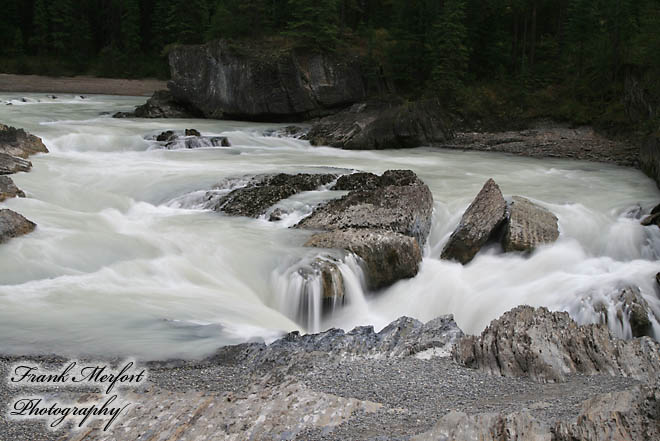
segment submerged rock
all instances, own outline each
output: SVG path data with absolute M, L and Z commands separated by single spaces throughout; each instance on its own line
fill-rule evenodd
M 169 91 L 165 90 L 155 91 L 151 98 L 144 104 L 136 107 L 135 112 L 118 112 L 113 115 L 114 118 L 198 118 L 200 114 L 187 106 L 176 100 Z
M 28 133 L 21 129 L 0 124 L 0 153 L 2 153 L 21 158 L 26 158 L 32 154 L 41 153 L 48 153 L 48 150 L 39 137 Z
M 209 147 L 229 147 L 231 145 L 227 137 L 221 136 L 202 136 L 199 131 L 192 129 L 186 129 L 183 133 L 184 137 L 180 137 L 178 133 L 172 130 L 168 130 L 161 133 L 155 137 L 155 140 L 161 143 L 165 149 L 189 149 Z
M 349 229 L 341 231 L 334 231 L 316 234 L 309 239 L 305 246 L 321 248 L 334 248 L 346 250 L 355 254 L 363 260 L 367 282 L 369 290 L 377 290 L 391 285 L 399 280 L 413 277 L 417 274 L 422 257 L 420 246 L 415 238 L 390 231 L 381 231 L 369 229 Z
M 465 212 L 458 226 L 452 234 L 442 253 L 441 258 L 456 260 L 463 264 L 470 262 L 478 252 L 497 231 L 506 219 L 506 203 L 498 186 L 493 179 L 489 179 Z
M 25 197 L 25 193 L 18 188 L 14 183 L 12 179 L 7 176 L 0 176 L 0 202 L 10 198 L 17 197 Z
M 308 280 L 313 277 L 319 277 L 321 284 L 321 299 L 323 303 L 323 307 L 324 311 L 343 304 L 345 299 L 345 287 L 342 274 L 338 266 L 339 261 L 328 258 L 322 258 L 320 257 L 313 260 L 309 267 L 300 269 L 299 273 Z
M 539 246 L 545 244 L 555 242 L 559 236 L 558 221 L 556 217 L 548 210 L 533 203 L 527 199 L 519 196 L 514 196 L 509 206 L 509 218 L 505 225 L 502 244 L 505 252 L 509 252 L 513 251 L 530 252 Z
M 11 174 L 21 172 L 27 172 L 31 169 L 32 165 L 30 161 L 14 156 L 4 153 L 0 153 L 0 175 Z
M 308 229 L 327 230 L 368 229 L 400 233 L 415 238 L 421 247 L 425 242 L 430 230 L 433 205 L 433 199 L 429 188 L 410 170 L 391 170 L 384 173 L 380 180 L 382 185 L 374 189 L 355 190 L 340 199 L 332 200 L 316 209 L 311 215 L 301 221 L 296 227 Z
M 208 192 L 206 207 L 218 211 L 237 216 L 258 217 L 265 214 L 269 208 L 284 199 L 305 191 L 312 191 L 335 180 L 337 176 L 332 174 L 307 174 L 303 173 L 294 175 L 281 173 L 281 174 L 260 176 L 254 179 L 244 187 L 236 189 L 225 195 L 218 196 L 215 192 Z
M 442 111 L 436 103 L 429 101 L 408 103 L 396 101 L 392 102 L 373 101 L 366 103 L 355 104 L 351 108 L 322 119 L 313 125 L 307 136 L 312 145 L 329 146 L 352 150 L 408 148 L 431 145 L 452 138 L 452 133 Z
M 270 51 L 260 47 L 239 48 L 227 41 L 222 40 L 196 46 L 178 46 L 168 53 L 172 80 L 168 83 L 168 87 L 177 101 L 188 105 L 198 110 L 207 118 L 273 121 L 300 121 L 323 115 L 363 99 L 366 95 L 365 83 L 357 60 L 350 57 L 289 50 Z
M 494 374 L 510 377 L 529 377 L 538 381 L 551 382 L 563 381 L 571 374 L 584 374 L 588 375 L 603 374 L 628 376 L 643 381 L 656 382 L 660 376 L 660 344 L 647 337 L 626 341 L 615 338 L 604 324 L 578 326 L 566 312 L 551 312 L 545 308 L 536 309 L 528 306 L 520 306 L 493 320 L 480 336 L 469 336 L 460 340 L 454 348 L 454 358 L 460 364 Z
M 648 304 L 637 287 L 628 287 L 623 289 L 618 298 L 621 306 L 617 313 L 618 320 L 623 324 L 625 315 L 628 322 L 630 324 L 633 337 L 652 336 L 652 323 L 649 317 L 652 313 Z
M 36 224 L 30 221 L 21 215 L 9 209 L 0 209 L 0 243 L 6 242 L 12 238 L 18 237 L 30 233 L 36 228 Z

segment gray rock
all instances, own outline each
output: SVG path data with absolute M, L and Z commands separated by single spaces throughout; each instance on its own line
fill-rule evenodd
M 352 150 L 408 148 L 431 145 L 451 139 L 453 135 L 449 125 L 440 108 L 435 102 L 427 101 L 410 103 L 397 101 L 391 102 L 374 101 L 366 103 L 355 104 L 351 108 L 325 118 L 314 124 L 307 136 L 312 145 L 329 146 Z
M 270 129 L 265 131 L 263 136 L 281 137 L 279 138 L 286 137 L 298 139 L 307 139 L 307 134 L 310 128 L 305 128 L 298 126 L 290 125 L 280 129 Z
M 3 153 L 21 158 L 26 158 L 31 155 L 38 153 L 48 153 L 48 150 L 39 137 L 28 133 L 23 130 L 0 124 L 0 153 Z
M 508 252 L 516 251 L 523 252 L 530 252 L 539 246 L 545 244 L 555 242 L 559 236 L 558 221 L 556 217 L 549 211 L 533 203 L 527 199 L 519 196 L 514 196 L 509 207 L 509 217 L 504 228 L 504 234 L 502 244 L 505 251 Z
M 0 175 L 11 174 L 21 172 L 27 172 L 31 169 L 32 165 L 30 161 L 14 156 L 4 153 L 0 153 Z
M 231 145 L 227 137 L 221 136 L 202 136 L 196 129 L 186 129 L 183 133 L 184 137 L 179 136 L 180 132 L 178 133 L 172 130 L 168 130 L 161 133 L 155 137 L 155 140 L 159 142 L 165 149 L 189 149 L 211 147 L 229 147 Z M 146 139 L 154 139 L 152 136 Z
M 179 46 L 170 51 L 169 57 L 171 77 L 168 87 L 176 100 L 198 110 L 207 118 L 273 121 L 300 121 L 334 112 L 338 108 L 357 102 L 366 96 L 365 84 L 358 62 L 350 57 L 307 53 L 296 51 L 266 50 L 262 47 L 238 47 L 222 40 L 196 46 Z
M 417 274 L 422 257 L 421 251 L 418 243 L 413 237 L 389 231 L 381 231 L 369 229 L 349 229 L 314 234 L 304 246 L 322 248 L 334 248 L 347 250 L 359 256 L 363 260 L 367 283 L 370 290 L 377 290 L 391 285 L 399 280 L 413 277 Z
M 345 287 L 343 277 L 337 265 L 340 261 L 328 257 L 322 258 L 319 257 L 313 260 L 308 268 L 303 268 L 299 271 L 301 275 L 308 280 L 314 277 L 319 277 L 321 284 L 321 296 L 323 304 L 323 310 L 326 312 L 344 304 L 345 296 Z M 306 313 L 308 308 L 302 307 L 301 312 Z
M 296 227 L 300 228 L 332 231 L 351 229 L 369 229 L 383 231 L 390 231 L 414 237 L 422 247 L 425 242 L 430 230 L 433 205 L 432 195 L 428 187 L 412 171 L 399 170 L 385 172 L 380 180 L 388 184 L 371 190 L 357 190 L 351 192 L 340 199 L 332 200 L 316 209 L 311 215 L 301 221 Z
M 381 179 L 381 177 L 372 173 L 364 172 L 357 172 L 339 177 L 336 184 L 334 185 L 333 190 L 345 191 L 362 190 L 374 190 L 383 186 Z
M 640 167 L 644 173 L 656 181 L 656 183 L 660 188 L 660 136 L 657 134 L 650 136 L 643 142 L 639 151 L 639 159 Z
M 200 132 L 198 130 L 194 129 L 185 129 L 185 133 L 184 131 L 185 136 L 195 136 L 199 137 L 202 136 Z
M 175 140 L 178 138 L 174 131 L 170 130 L 163 132 L 156 136 L 156 140 L 160 142 L 167 142 Z
M 18 188 L 14 183 L 10 177 L 6 176 L 0 176 L 0 202 L 10 198 L 17 197 L 25 197 L 25 193 Z
M 660 213 L 655 213 L 644 217 L 640 223 L 644 226 L 649 226 L 653 225 L 658 226 L 660 227 Z
M 456 260 L 463 264 L 470 262 L 478 252 L 497 231 L 506 219 L 506 203 L 499 188 L 493 179 L 489 179 L 465 212 L 458 226 L 452 234 L 442 253 L 441 258 Z
M 200 116 L 200 113 L 176 100 L 169 91 L 165 90 L 155 91 L 151 98 L 143 105 L 136 107 L 135 112 L 118 112 L 113 115 L 114 118 L 196 118 Z
M 635 287 L 624 288 L 618 298 L 620 304 L 620 308 L 617 312 L 617 318 L 622 324 L 624 314 L 631 327 L 633 337 L 653 336 L 652 322 L 649 317 L 650 314 L 653 314 L 648 304 L 641 294 L 639 288 Z
M 12 238 L 18 237 L 30 233 L 36 228 L 36 224 L 35 224 L 14 211 L 7 209 L 0 209 L 0 243 L 6 242 Z
M 335 180 L 337 175 L 327 174 L 283 174 L 261 176 L 252 180 L 247 186 L 236 189 L 225 195 L 219 196 L 213 192 L 208 192 L 206 208 L 232 215 L 239 216 L 258 217 L 266 213 L 269 208 L 282 200 L 304 191 L 312 191 Z
M 528 306 L 521 306 L 513 309 L 494 321 L 478 336 L 469 336 L 460 340 L 454 348 L 454 357 L 456 361 L 468 367 L 507 377 L 529 377 L 537 381 L 552 382 L 564 381 L 569 375 L 578 373 L 589 375 L 602 374 L 627 376 L 646 382 L 656 382 L 660 375 L 660 344 L 647 337 L 626 341 L 615 338 L 604 324 L 579 326 L 564 312 L 551 312 L 545 308 L 534 309 Z

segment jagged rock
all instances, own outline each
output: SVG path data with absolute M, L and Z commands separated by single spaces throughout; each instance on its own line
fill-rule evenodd
M 443 118 L 443 112 L 436 103 L 430 101 L 414 102 L 389 101 L 391 102 L 373 101 L 366 103 L 355 104 L 351 108 L 325 118 L 314 124 L 307 136 L 312 145 L 329 146 L 352 150 L 408 148 L 431 145 L 450 139 L 453 135 L 449 126 Z
M 21 172 L 27 172 L 31 169 L 32 165 L 30 161 L 17 157 L 4 153 L 0 153 L 0 175 L 11 174 Z
M 0 202 L 10 198 L 17 197 L 25 197 L 25 193 L 18 188 L 14 183 L 10 177 L 6 176 L 0 176 Z
M 458 226 L 452 234 L 441 255 L 442 259 L 451 259 L 456 260 L 463 264 L 470 262 L 492 235 L 496 232 L 506 219 L 506 203 L 498 186 L 493 179 L 489 179 L 465 212 Z
M 342 249 L 352 252 L 361 258 L 365 264 L 365 273 L 369 290 L 375 290 L 380 289 L 391 285 L 399 280 L 413 277 L 417 274 L 422 257 L 418 242 L 412 237 L 389 231 L 349 229 L 341 231 L 334 231 L 316 234 L 309 239 L 305 246 L 309 247 Z
M 281 173 L 281 174 L 261 176 L 255 179 L 246 186 L 232 191 L 228 194 L 219 197 L 213 192 L 208 192 L 206 207 L 232 215 L 239 216 L 258 217 L 266 213 L 267 209 L 280 201 L 301 192 L 314 190 L 335 180 L 337 175 L 327 174 L 298 174 L 294 175 Z
M 424 324 L 417 320 L 406 317 L 399 318 L 377 333 L 372 326 L 360 326 L 347 333 L 340 329 L 331 329 L 322 333 L 300 335 L 297 331 L 290 333 L 269 345 L 261 343 L 249 343 L 221 348 L 208 360 L 212 362 L 246 365 L 255 370 L 271 364 L 282 365 L 299 361 L 307 354 L 322 352 L 339 357 L 349 355 L 381 358 L 409 356 L 432 350 L 439 355 L 446 355 L 454 343 L 464 335 L 455 323 L 452 314 L 439 317 Z
M 430 230 L 433 201 L 432 195 L 428 187 L 413 172 L 405 170 L 392 170 L 384 173 L 380 180 L 388 184 L 372 190 L 354 190 L 340 199 L 332 200 L 316 209 L 311 215 L 301 221 L 296 227 L 300 228 L 332 231 L 336 230 L 359 229 L 367 229 L 387 231 L 391 231 L 416 238 L 421 247 L 424 244 Z
M 539 441 L 579 441 L 645 440 L 660 439 L 660 405 L 660 389 L 656 386 L 639 385 L 628 390 L 603 394 L 585 401 L 576 420 L 559 421 L 549 424 L 538 420 L 528 411 L 514 412 L 509 414 L 483 413 L 469 415 L 463 412 L 453 411 L 444 416 L 428 431 L 412 438 L 415 441 L 470 441 L 474 440 Z
M 630 324 L 633 337 L 652 336 L 652 323 L 648 315 L 652 313 L 647 302 L 642 296 L 638 287 L 628 287 L 623 289 L 618 299 L 621 303 L 621 307 L 617 312 L 617 318 L 622 324 L 624 314 Z
M 0 124 L 0 153 L 3 153 L 24 159 L 33 154 L 40 153 L 48 153 L 48 150 L 39 137 L 28 133 L 23 130 Z
M 338 108 L 357 102 L 366 96 L 365 84 L 358 61 L 344 55 L 340 56 L 289 50 L 268 50 L 263 47 L 239 47 L 227 41 L 222 40 L 194 46 L 176 46 L 169 54 L 171 77 L 168 87 L 176 100 L 197 109 L 207 118 L 254 120 L 269 121 L 300 121 L 334 112 Z
M 21 215 L 9 209 L 0 209 L 0 244 L 13 238 L 30 233 L 36 228 L 36 224 L 30 221 Z
M 660 375 L 660 346 L 657 342 L 647 337 L 626 341 L 615 338 L 604 324 L 579 326 L 564 312 L 551 312 L 545 308 L 536 309 L 528 306 L 522 306 L 513 309 L 494 321 L 478 336 L 469 336 L 460 340 L 454 348 L 454 359 L 465 366 L 508 377 L 529 377 L 536 380 L 553 382 L 562 381 L 569 375 L 577 373 L 591 375 L 596 374 L 623 375 L 647 382 L 656 382 Z
M 549 211 L 533 203 L 527 199 L 519 196 L 514 196 L 509 207 L 509 217 L 505 225 L 502 245 L 506 252 L 518 251 L 523 252 L 530 252 L 539 246 L 545 244 L 555 242 L 559 236 L 558 221 L 556 217 Z
M 113 115 L 114 118 L 195 118 L 201 116 L 198 112 L 175 99 L 169 91 L 165 90 L 155 91 L 151 98 L 144 104 L 136 107 L 135 112 L 118 112 Z

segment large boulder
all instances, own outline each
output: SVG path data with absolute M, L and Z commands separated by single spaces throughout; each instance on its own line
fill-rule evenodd
M 514 196 L 509 206 L 509 218 L 505 225 L 502 245 L 506 252 L 516 251 L 523 252 L 530 252 L 539 246 L 545 244 L 555 242 L 559 236 L 558 223 L 556 216 L 546 209 L 535 204 L 526 198 L 518 196 Z
M 480 336 L 468 336 L 459 341 L 454 349 L 454 360 L 465 366 L 507 377 L 529 377 L 537 381 L 550 382 L 564 381 L 569 375 L 576 374 L 596 375 L 601 374 L 629 376 L 644 382 L 656 382 L 660 377 L 660 344 L 648 337 L 644 337 L 627 341 L 615 338 L 604 324 L 577 325 L 566 312 L 551 312 L 546 308 L 534 308 L 527 306 L 520 306 L 493 320 Z
M 392 170 L 384 173 L 380 180 L 380 186 L 367 190 L 354 190 L 340 199 L 332 200 L 316 209 L 311 215 L 301 221 L 296 227 L 300 228 L 333 231 L 333 230 L 366 229 L 395 232 L 415 238 L 421 247 L 425 242 L 430 230 L 433 205 L 431 190 L 413 172 L 406 170 Z
M 343 249 L 353 253 L 361 258 L 365 264 L 365 274 L 369 290 L 377 290 L 391 285 L 399 280 L 413 277 L 417 274 L 422 255 L 419 244 L 415 238 L 394 232 L 365 229 L 348 229 L 315 234 L 305 243 L 307 247 Z
M 470 262 L 478 252 L 499 229 L 506 220 L 506 203 L 498 186 L 493 179 L 489 179 L 465 212 L 458 226 L 452 234 L 441 255 L 442 259 L 456 260 L 463 264 Z
M 305 53 L 291 50 L 272 50 L 262 47 L 238 47 L 222 40 L 201 45 L 176 47 L 169 54 L 171 77 L 168 87 L 176 100 L 197 110 L 206 118 L 276 121 L 299 121 L 323 115 L 362 100 L 366 95 L 365 83 L 357 60 L 347 56 Z
M 299 193 L 306 191 L 312 191 L 335 180 L 337 176 L 332 174 L 307 174 L 303 173 L 294 175 L 281 173 L 274 175 L 265 175 L 253 178 L 246 186 L 236 189 L 224 195 L 219 195 L 214 192 L 208 192 L 205 206 L 216 211 L 220 211 L 230 215 L 256 217 L 266 214 L 267 210 L 278 202 Z
M 202 115 L 193 109 L 175 100 L 171 93 L 166 90 L 160 90 L 155 92 L 151 98 L 150 97 L 144 105 L 137 106 L 133 112 L 118 112 L 113 115 L 114 118 L 196 118 Z
M 11 174 L 21 172 L 27 172 L 31 169 L 32 165 L 30 161 L 14 156 L 4 153 L 0 152 L 0 175 Z
M 660 187 L 660 134 L 657 133 L 650 136 L 642 143 L 639 155 L 640 168 L 650 177 L 655 180 L 656 184 Z
M 32 154 L 41 153 L 49 153 L 41 138 L 28 133 L 23 130 L 0 124 L 0 153 L 4 153 L 10 155 L 22 158 L 26 158 Z
M 27 234 L 35 230 L 36 224 L 30 221 L 21 215 L 9 209 L 0 209 L 0 243 L 6 242 L 12 238 Z
M 0 176 L 0 202 L 10 198 L 17 197 L 25 197 L 25 193 L 18 188 L 14 183 L 10 177 L 6 176 Z
M 307 135 L 307 139 L 314 145 L 329 146 L 353 150 L 410 148 L 430 145 L 450 139 L 453 134 L 438 104 L 430 101 L 415 102 L 385 101 L 372 101 L 372 102 L 356 104 L 346 110 L 322 119 L 314 124 Z

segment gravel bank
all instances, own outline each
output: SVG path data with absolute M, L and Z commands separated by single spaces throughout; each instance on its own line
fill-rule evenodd
M 84 76 L 70 77 L 51 77 L 32 75 L 22 75 L 0 74 L 0 92 L 53 93 L 93 94 L 138 96 L 150 96 L 157 90 L 167 89 L 166 82 L 153 79 L 141 79 L 137 80 L 101 78 Z

